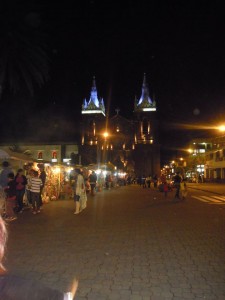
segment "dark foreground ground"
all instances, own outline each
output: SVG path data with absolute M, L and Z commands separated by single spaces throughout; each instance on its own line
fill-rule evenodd
M 207 299 L 212 300 L 216 299 L 225 300 L 225 206 L 212 206 L 189 197 L 184 203 L 172 203 L 173 196 L 170 192 L 167 199 L 157 191 L 143 189 L 136 185 L 132 185 L 97 193 L 94 197 L 88 196 L 88 206 L 80 215 L 74 215 L 74 204 L 71 199 L 51 202 L 44 205 L 44 209 L 40 215 L 32 215 L 29 210 L 18 216 L 17 220 L 9 224 L 9 237 L 6 260 L 6 266 L 11 273 L 34 279 L 54 288 L 64 291 L 68 291 L 74 278 L 79 279 L 79 286 L 76 299 L 101 300 L 114 300 L 119 299 L 128 300 L 158 300 Z

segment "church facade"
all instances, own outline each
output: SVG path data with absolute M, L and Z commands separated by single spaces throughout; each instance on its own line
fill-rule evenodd
M 151 99 L 148 85 L 146 79 L 146 75 L 144 74 L 140 98 L 134 100 L 133 115 L 132 119 L 127 119 L 119 114 L 119 108 L 114 116 L 110 116 L 106 114 L 104 100 L 98 97 L 95 77 L 93 79 L 89 101 L 85 99 L 82 106 L 81 137 L 81 143 L 79 151 L 83 165 L 95 164 L 100 165 L 110 163 L 115 166 L 118 170 L 122 170 L 131 173 L 135 173 L 137 176 L 142 175 L 160 175 L 160 148 L 158 132 L 158 126 L 156 102 Z

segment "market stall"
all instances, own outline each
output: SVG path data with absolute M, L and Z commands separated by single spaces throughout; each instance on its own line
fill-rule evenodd
M 9 162 L 10 165 L 15 174 L 19 168 L 24 168 L 24 165 L 28 164 L 34 161 L 29 156 L 22 153 L 20 153 L 14 152 L 8 149 L 9 150 L 6 150 L 0 149 L 0 169 L 2 169 L 2 162 L 5 161 Z

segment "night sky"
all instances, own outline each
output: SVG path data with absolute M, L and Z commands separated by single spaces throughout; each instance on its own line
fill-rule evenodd
M 140 97 L 143 78 L 145 72 L 151 95 L 155 97 L 158 109 L 158 117 L 160 121 L 161 143 L 165 149 L 182 147 L 184 140 L 196 134 L 189 130 L 180 130 L 180 124 L 214 124 L 223 121 L 225 110 L 224 102 L 225 92 L 225 26 L 224 9 L 221 1 L 212 1 L 208 4 L 204 1 L 122 1 L 118 4 L 113 1 L 69 1 L 65 0 L 54 3 L 45 3 L 48 1 L 26 1 L 30 4 L 21 6 L 21 16 L 29 15 L 31 20 L 38 20 L 38 25 L 45 34 L 50 64 L 50 79 L 41 89 L 37 89 L 35 94 L 36 104 L 34 111 L 27 116 L 28 126 L 32 128 L 39 117 L 53 121 L 55 127 L 65 124 L 70 128 L 70 122 L 76 122 L 80 117 L 81 106 L 84 98 L 89 99 L 93 75 L 96 77 L 98 96 L 103 98 L 111 116 L 115 113 L 115 108 L 120 107 L 120 114 L 128 118 L 132 116 L 134 100 L 135 96 Z

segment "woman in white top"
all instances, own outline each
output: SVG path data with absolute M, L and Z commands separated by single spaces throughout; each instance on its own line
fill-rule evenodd
M 86 207 L 86 202 L 85 198 L 87 199 L 86 197 L 85 184 L 83 176 L 80 169 L 75 169 L 76 178 L 75 185 L 75 194 L 74 198 L 76 206 L 76 210 L 75 210 L 74 214 L 79 214 L 79 213 L 82 209 Z

